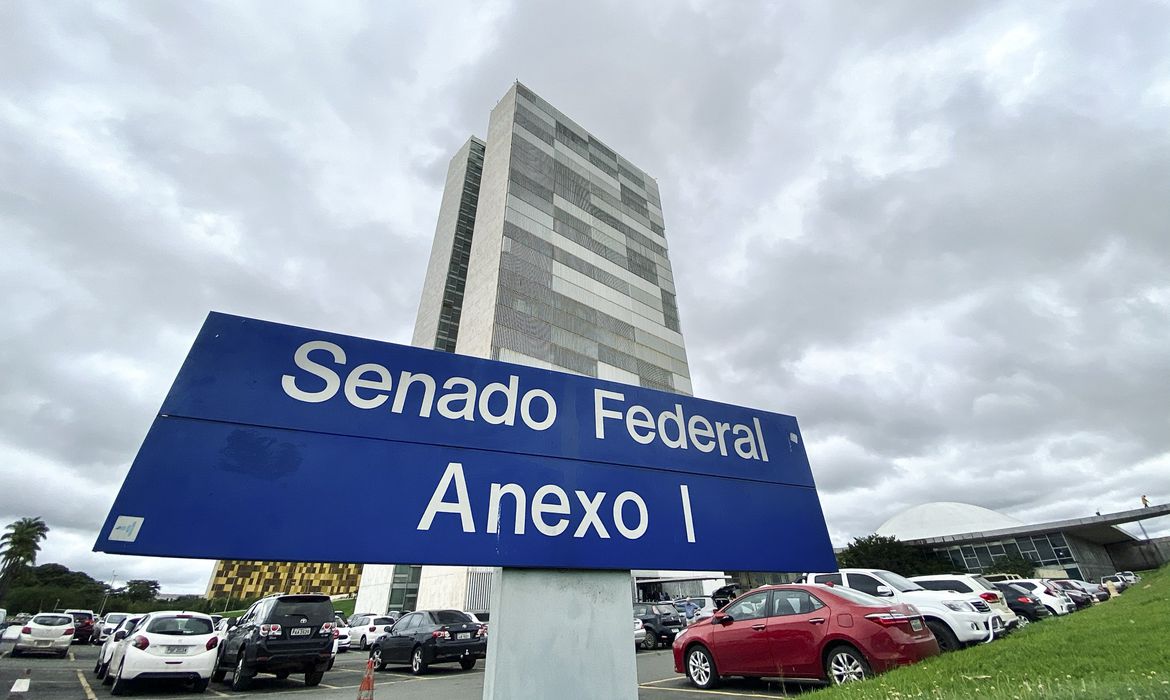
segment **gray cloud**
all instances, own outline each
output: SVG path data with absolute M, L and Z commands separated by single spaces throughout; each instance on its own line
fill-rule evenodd
M 42 513 L 54 528 L 51 554 L 70 566 L 131 567 L 87 548 L 204 314 L 213 309 L 396 341 L 409 339 L 448 158 L 469 133 L 485 133 L 488 111 L 517 77 L 659 179 L 697 393 L 799 416 L 835 540 L 867 533 L 899 509 L 931 500 L 965 500 L 1029 519 L 1068 517 L 1170 498 L 1161 476 L 1170 462 L 1166 410 L 1170 300 L 1165 202 L 1170 198 L 1170 58 L 1160 33 L 1170 9 L 1156 4 L 1019 6 L 832 3 L 806 7 L 740 4 L 470 4 L 460 7 L 366 3 L 222 5 L 11 3 L 0 26 L 0 162 L 11 176 L 0 182 L 0 292 L 6 316 L 0 326 L 0 520 Z M 137 571 L 170 587 L 200 590 L 207 563 L 133 561 Z

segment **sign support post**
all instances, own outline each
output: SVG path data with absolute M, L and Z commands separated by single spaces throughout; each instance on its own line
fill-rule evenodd
M 491 596 L 491 616 L 483 700 L 540 700 L 561 697 L 631 700 L 637 697 L 637 679 L 629 571 L 563 570 L 497 568 Z

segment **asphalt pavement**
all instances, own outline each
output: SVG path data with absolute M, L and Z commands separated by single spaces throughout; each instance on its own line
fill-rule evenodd
M 92 700 L 111 697 L 110 690 L 94 677 L 98 646 L 74 644 L 68 658 L 22 656 L 14 659 L 9 656 L 10 642 L 6 641 L 0 645 L 0 698 L 7 700 Z M 729 680 L 716 691 L 702 691 L 689 684 L 684 677 L 674 672 L 671 650 L 637 651 L 639 700 L 697 700 L 733 697 L 754 698 L 789 697 L 809 688 L 764 681 Z M 478 699 L 482 694 L 484 665 L 482 660 L 470 671 L 463 671 L 456 665 L 434 665 L 425 676 L 413 676 L 406 667 L 391 667 L 375 674 L 375 697 L 399 700 Z M 300 675 L 281 680 L 269 675 L 257 675 L 251 689 L 243 693 L 235 693 L 224 683 L 212 683 L 203 697 L 239 697 L 298 696 L 303 699 L 353 700 L 357 694 L 367 658 L 364 652 L 352 651 L 339 654 L 332 670 L 326 673 L 324 681 L 316 688 L 306 688 Z M 173 698 L 192 695 L 189 686 L 160 682 L 148 682 L 136 687 L 133 698 Z

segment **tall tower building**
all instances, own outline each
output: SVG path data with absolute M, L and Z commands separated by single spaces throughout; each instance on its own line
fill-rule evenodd
M 417 346 L 575 373 L 677 393 L 691 394 L 691 381 L 676 302 L 676 288 L 668 256 L 659 191 L 655 180 L 523 85 L 515 83 L 491 112 L 486 142 L 472 136 L 455 155 L 450 164 L 413 338 Z M 356 606 L 364 611 L 406 608 L 459 608 L 478 612 L 487 610 L 492 569 L 471 567 L 366 565 Z M 703 594 L 721 583 L 719 574 L 645 571 L 634 574 L 650 584 L 677 583 L 675 593 Z

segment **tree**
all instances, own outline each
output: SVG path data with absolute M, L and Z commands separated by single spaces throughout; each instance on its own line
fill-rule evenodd
M 154 601 L 160 590 L 160 585 L 158 581 L 154 580 L 129 580 L 126 585 L 119 593 L 128 601 L 137 602 Z
M 46 537 L 49 531 L 47 524 L 39 517 L 25 517 L 8 525 L 3 536 L 0 536 L 0 546 L 3 550 L 0 560 L 0 595 L 4 592 L 13 576 L 26 567 L 34 564 L 38 553 L 41 549 L 40 544 Z
M 1020 555 L 1008 555 L 995 558 L 993 566 L 986 570 L 989 573 L 1002 573 L 1015 574 L 1025 578 L 1032 578 L 1034 575 L 1035 563 Z
M 953 567 L 948 560 L 944 560 L 931 551 L 899 541 L 896 537 L 874 534 L 855 538 L 837 557 L 839 565 L 844 568 L 863 568 L 884 569 L 906 576 L 913 576 L 949 572 Z

